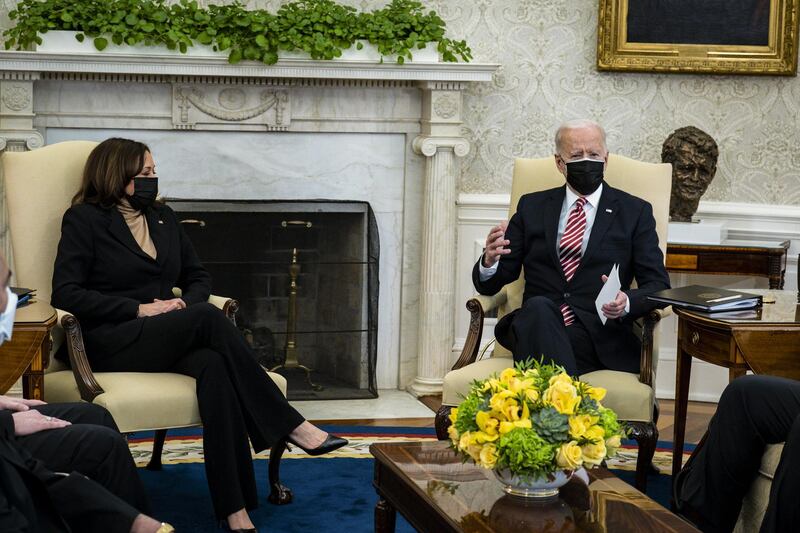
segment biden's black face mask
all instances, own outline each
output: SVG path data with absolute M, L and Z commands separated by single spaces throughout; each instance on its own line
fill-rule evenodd
M 567 174 L 566 181 L 577 192 L 583 196 L 589 195 L 596 191 L 602 182 L 604 173 L 604 161 L 599 161 L 588 159 L 584 159 L 577 161 L 566 162 Z

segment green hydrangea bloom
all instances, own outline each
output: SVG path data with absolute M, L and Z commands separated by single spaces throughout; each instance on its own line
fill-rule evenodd
M 507 468 L 524 478 L 546 477 L 553 469 L 556 447 L 547 442 L 534 431 L 522 428 L 516 428 L 498 438 L 497 451 L 498 455 L 497 464 L 499 468 Z

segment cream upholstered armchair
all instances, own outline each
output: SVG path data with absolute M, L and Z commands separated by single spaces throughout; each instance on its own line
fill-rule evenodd
M 58 325 L 53 333 L 53 353 L 66 341 L 71 369 L 51 356 L 45 375 L 44 395 L 47 402 L 88 401 L 107 408 L 123 433 L 148 430 L 156 430 L 154 447 L 148 469 L 161 469 L 161 453 L 168 429 L 202 426 L 197 402 L 194 378 L 174 373 L 92 372 L 86 353 L 78 320 L 72 315 L 58 310 Z M 1 156 L 14 264 L 13 270 L 18 285 L 37 289 L 37 299 L 46 302 L 50 300 L 53 269 L 60 234 L 61 220 L 80 184 L 84 165 L 90 152 L 98 143 L 83 141 L 70 141 L 43 147 L 30 152 L 6 152 Z M 284 447 L 276 446 L 271 449 L 269 467 L 270 501 L 278 504 L 291 502 L 291 492 L 280 484 L 278 472 Z M 239 304 L 234 300 L 211 295 L 209 302 L 222 309 L 230 319 L 234 319 Z M 286 394 L 286 380 L 278 374 L 268 373 L 282 391 Z
M 639 327 L 642 339 L 641 370 L 639 375 L 608 370 L 592 372 L 581 376 L 583 380 L 608 390 L 604 405 L 615 410 L 621 419 L 629 423 L 632 436 L 639 445 L 636 478 L 636 487 L 645 491 L 647 475 L 655 450 L 658 434 L 656 423 L 658 413 L 653 388 L 657 359 L 657 331 L 655 327 L 667 311 L 657 310 L 640 320 Z M 490 374 L 513 365 L 511 353 L 499 344 L 495 345 L 492 357 L 476 361 L 480 344 L 484 317 L 489 311 L 496 310 L 499 318 L 521 306 L 524 286 L 524 271 L 518 280 L 508 285 L 492 297 L 477 295 L 466 303 L 471 315 L 468 335 L 461 356 L 444 379 L 442 405 L 436 416 L 436 427 L 438 439 L 446 439 L 450 410 L 466 395 L 473 380 L 486 378 Z M 652 204 L 661 251 L 665 254 L 671 184 L 671 165 L 646 163 L 611 154 L 605 174 L 605 181 L 612 186 L 644 199 Z M 514 214 L 520 197 L 526 193 L 550 189 L 564 184 L 564 179 L 558 170 L 553 157 L 537 159 L 517 159 L 514 166 L 509 217 Z

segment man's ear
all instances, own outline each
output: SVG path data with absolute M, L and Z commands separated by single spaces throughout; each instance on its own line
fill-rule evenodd
M 554 154 L 556 165 L 559 171 L 562 175 L 566 176 L 566 167 L 562 159 L 558 154 Z

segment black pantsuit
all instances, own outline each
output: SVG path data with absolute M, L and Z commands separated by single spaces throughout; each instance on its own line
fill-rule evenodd
M 14 426 L 11 411 L 0 411 L 0 471 L 0 531 L 66 531 L 66 525 L 73 531 L 128 533 L 137 514 L 148 512 L 149 505 L 126 442 L 119 432 L 110 414 L 103 407 L 82 403 L 52 404 L 34 408 L 45 414 L 72 422 L 68 427 L 38 432 L 27 436 L 14 437 Z
M 242 335 L 220 310 L 207 302 L 176 311 L 138 320 L 143 322 L 139 340 L 114 353 L 91 361 L 92 367 L 98 371 L 176 372 L 196 378 L 199 408 L 204 427 L 204 450 L 206 471 L 217 516 L 222 518 L 243 507 L 257 508 L 257 495 L 248 435 L 256 452 L 263 451 L 303 422 L 302 416 L 290 406 L 279 390 L 255 359 Z
M 598 358 L 590 336 L 583 324 L 578 321 L 565 327 L 562 313 L 554 301 L 542 296 L 535 296 L 526 300 L 520 308 L 508 319 L 499 323 L 495 331 L 498 342 L 513 352 L 515 361 L 523 361 L 531 357 L 538 359 L 544 356 L 546 362 L 550 360 L 563 367 L 571 375 L 580 375 L 605 368 Z
M 257 500 L 248 436 L 257 452 L 269 447 L 303 422 L 302 416 L 292 408 L 255 358 L 242 335 L 218 309 L 207 303 L 211 288 L 211 277 L 202 265 L 172 210 L 160 203 L 145 211 L 149 232 L 157 252 L 155 260 L 144 253 L 116 208 L 107 209 L 93 204 L 78 204 L 66 211 L 62 224 L 62 232 L 54 269 L 52 304 L 76 315 L 81 323 L 88 356 L 93 369 L 101 371 L 176 372 L 196 378 L 199 408 L 204 427 L 204 446 L 206 471 L 216 514 L 221 519 L 242 508 L 256 508 Z M 173 298 L 172 287 L 180 287 L 187 308 L 151 317 L 137 318 L 138 305 Z
M 768 507 L 761 528 L 761 533 L 773 533 L 795 531 L 800 523 L 800 507 L 796 504 L 800 490 L 800 382 L 768 376 L 744 376 L 733 381 L 724 391 L 715 414 L 710 424 L 704 445 L 687 465 L 681 475 L 683 480 L 678 497 L 681 509 L 686 504 L 704 519 L 703 530 L 709 532 L 730 532 L 738 519 L 743 499 L 757 475 L 765 445 L 786 442 L 771 487 Z

